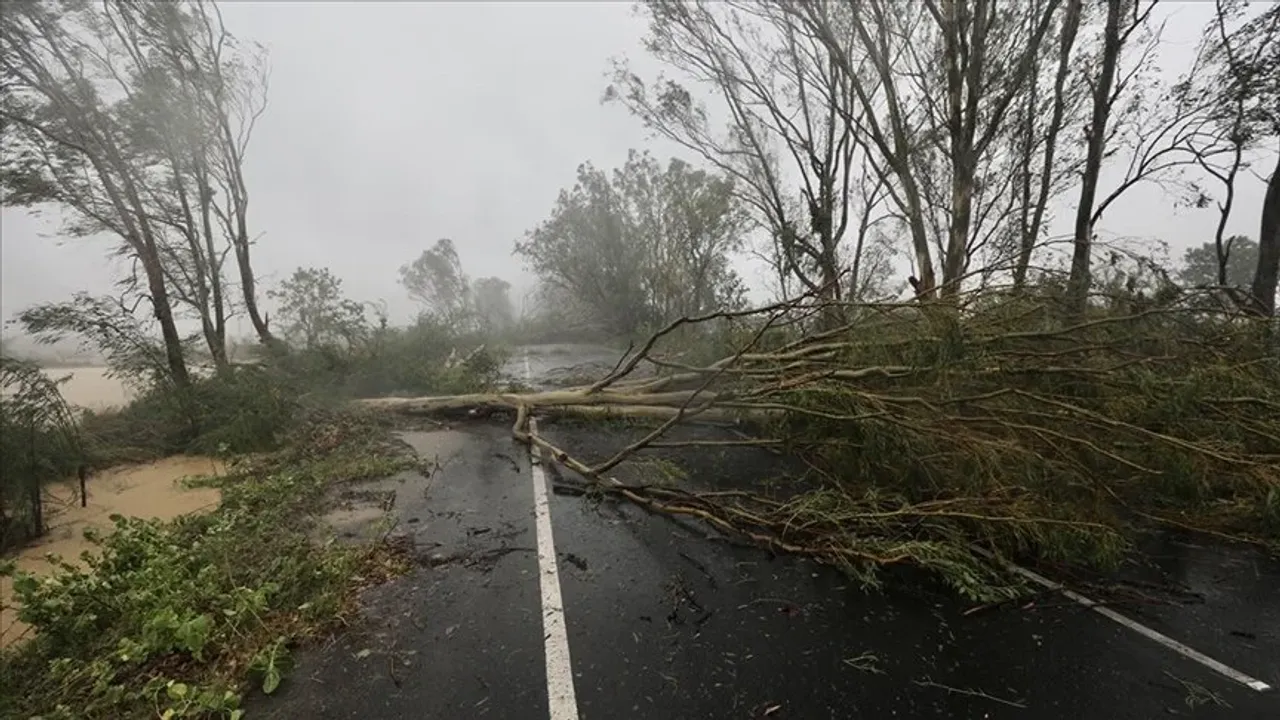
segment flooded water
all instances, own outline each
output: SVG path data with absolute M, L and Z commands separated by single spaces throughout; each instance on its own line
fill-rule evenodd
M 133 391 L 118 379 L 109 377 L 105 367 L 65 367 L 63 368 L 45 368 L 44 373 L 55 380 L 70 376 L 69 380 L 60 386 L 63 397 L 69 405 L 98 411 L 121 407 L 128 403 L 133 397 Z
M 588 384 L 608 374 L 618 363 L 623 351 L 619 349 L 599 345 L 577 344 L 543 344 L 517 347 L 502 372 L 506 379 L 533 386 L 537 391 L 582 384 Z M 648 368 L 638 368 L 633 377 L 638 376 Z
M 215 459 L 179 456 L 139 465 L 121 467 L 99 473 L 88 480 L 88 505 L 81 508 L 77 495 L 77 483 L 70 482 L 49 486 L 45 507 L 50 528 L 47 534 L 16 554 L 18 569 L 38 574 L 48 573 L 52 567 L 45 558 L 50 553 L 61 556 L 65 561 L 79 564 L 81 552 L 94 550 L 94 546 L 83 538 L 84 530 L 89 527 L 104 529 L 112 527 L 110 516 L 117 513 L 130 517 L 169 519 L 188 513 L 207 511 L 219 503 L 219 493 L 215 488 L 185 489 L 177 482 L 183 477 L 221 473 L 223 467 Z M 0 578 L 0 648 L 30 636 L 30 628 L 18 620 L 12 607 L 12 584 L 10 578 Z

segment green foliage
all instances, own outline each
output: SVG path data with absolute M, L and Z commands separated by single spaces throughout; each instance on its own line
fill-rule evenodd
M 283 338 L 294 346 L 308 351 L 337 348 L 352 350 L 367 341 L 369 328 L 364 305 L 344 297 L 341 288 L 342 281 L 327 268 L 300 268 L 277 288 L 267 292 L 278 304 L 277 315 Z
M 741 304 L 743 283 L 729 265 L 729 253 L 739 248 L 747 220 L 729 179 L 696 169 L 674 158 L 664 167 L 646 153 L 631 152 L 626 164 L 609 175 L 587 163 L 579 167 L 577 182 L 572 189 L 562 191 L 549 218 L 516 244 L 516 252 L 524 257 L 543 282 L 560 289 L 598 325 L 617 335 L 632 336 L 642 328 Z
M 1227 255 L 1227 272 L 1226 285 L 1234 287 L 1249 287 L 1252 283 L 1258 260 L 1258 243 L 1244 236 L 1234 236 L 1224 240 L 1224 251 Z M 1192 286 L 1204 285 L 1209 286 L 1218 285 L 1218 262 L 1216 244 L 1210 242 L 1186 250 L 1183 260 L 1183 267 L 1179 272 L 1179 279 L 1185 284 Z
M 875 585 L 882 567 L 906 562 L 929 570 L 965 597 L 990 602 L 1019 593 L 1018 583 L 973 547 L 1026 559 L 1108 567 L 1123 558 L 1137 532 L 1162 525 L 1203 529 L 1263 542 L 1280 542 L 1280 329 L 1274 321 L 1208 311 L 1198 293 L 1149 298 L 1117 277 L 1111 298 L 1089 306 L 1083 319 L 1070 311 L 1058 286 L 977 292 L 951 302 L 844 306 L 846 325 L 815 333 L 803 322 L 779 322 L 760 335 L 763 312 L 748 318 L 700 323 L 659 340 L 656 358 L 673 377 L 663 390 L 696 388 L 707 375 L 687 372 L 690 367 L 726 369 L 713 384 L 717 410 L 742 412 L 741 419 L 784 456 L 798 457 L 797 476 L 758 492 L 706 493 L 659 489 L 646 477 L 646 498 L 715 518 L 766 544 L 787 548 L 841 567 L 864 583 Z M 793 308 L 793 320 L 821 317 L 816 309 Z
M 426 314 L 436 323 L 456 331 L 464 329 L 469 321 L 472 308 L 470 280 L 463 270 L 453 242 L 449 239 L 440 239 L 411 263 L 400 268 L 400 281 L 413 299 L 422 304 Z
M 926 308 L 866 313 L 854 328 L 833 338 L 833 356 L 842 367 L 862 371 L 857 380 L 821 379 L 769 397 L 796 409 L 774 430 L 792 441 L 831 484 L 836 513 L 850 519 L 835 524 L 865 536 L 868 492 L 878 499 L 873 507 L 908 514 L 932 503 L 947 513 L 919 512 L 928 519 L 927 537 L 976 539 L 1006 551 L 1087 563 L 1113 563 L 1127 543 L 1130 526 L 1164 516 L 1248 535 L 1275 533 L 1273 501 L 1280 479 L 1270 458 L 1280 455 L 1280 353 L 1267 323 L 1212 316 L 1195 310 L 1195 298 L 1159 309 L 1095 308 L 1085 321 L 1072 321 L 1041 299 L 1025 296 L 976 303 L 962 312 Z
M 129 383 L 140 384 L 166 382 L 170 375 L 164 347 L 150 332 L 151 328 L 118 299 L 79 292 L 70 301 L 37 305 L 22 311 L 17 318 L 24 328 L 42 344 L 48 345 L 74 338 L 101 353 L 112 376 Z
M 214 512 L 165 522 L 114 517 L 115 530 L 92 538 L 98 553 L 86 555 L 83 569 L 66 564 L 46 579 L 18 573 L 13 585 L 22 606 L 19 617 L 37 628 L 36 638 L 0 657 L 9 669 L 0 711 L 6 717 L 122 718 L 127 717 L 236 717 L 245 683 L 252 681 L 264 692 L 274 692 L 290 665 L 289 647 L 329 626 L 350 602 L 354 574 L 371 558 L 368 549 L 317 543 L 313 537 L 314 518 L 332 484 L 389 475 L 409 461 L 395 452 L 379 426 L 357 416 L 318 414 L 301 423 L 278 453 L 234 462 L 227 475 L 197 482 L 221 489 L 222 503 Z
M 503 351 L 475 345 L 476 340 L 459 339 L 425 322 L 406 329 L 388 328 L 369 329 L 364 342 L 354 347 L 324 346 L 267 357 L 257 364 L 235 366 L 195 379 L 188 390 L 153 385 L 122 410 L 99 413 L 86 412 L 82 422 L 88 451 L 97 466 L 182 453 L 220 456 L 277 449 L 300 411 L 307 407 L 330 406 L 356 397 L 477 392 L 497 384 L 504 356 Z M 474 346 L 471 352 L 458 352 L 459 347 Z
M 501 335 L 511 330 L 515 322 L 515 312 L 510 296 L 510 283 L 497 277 L 484 277 L 475 281 L 472 295 L 474 316 L 480 332 L 488 336 Z
M 463 335 L 426 317 L 407 329 L 368 322 L 363 306 L 342 296 L 340 281 L 327 270 L 300 269 L 273 294 L 280 302 L 285 337 L 298 345 L 282 352 L 265 352 L 254 364 L 234 365 L 193 376 L 187 388 L 172 384 L 163 351 L 135 316 L 111 300 L 80 295 L 73 302 L 30 309 L 21 316 L 28 329 L 48 343 L 74 335 L 103 352 L 111 375 L 138 388 L 137 398 L 120 411 L 86 412 L 81 420 L 85 452 L 74 457 L 98 467 L 178 453 L 223 455 L 274 449 L 300 407 L 387 394 L 427 394 L 480 391 L 498 382 L 504 353 L 485 344 L 481 335 Z M 5 433 L 16 442 L 17 433 Z
M 424 314 L 412 327 L 391 328 L 383 315 L 375 325 L 367 319 L 363 306 L 342 296 L 341 283 L 329 270 L 300 269 L 271 296 L 280 302 L 285 338 L 293 345 L 291 351 L 262 358 L 268 383 L 309 402 L 317 402 L 400 393 L 418 394 L 475 391 L 496 381 L 501 359 L 499 352 L 480 348 L 466 363 L 456 362 L 464 347 L 476 348 L 484 343 L 481 336 L 467 335 L 459 317 L 446 317 L 437 313 Z M 495 278 L 485 278 L 497 293 L 485 294 L 493 303 L 489 313 L 501 313 L 507 284 Z M 470 318 L 469 295 L 464 309 Z
M 497 382 L 503 358 L 502 351 L 484 346 L 479 337 L 459 336 L 427 317 L 407 328 L 380 328 L 371 332 L 367 343 L 347 351 L 335 348 L 322 348 L 309 352 L 295 352 L 270 362 L 280 381 L 296 389 L 303 399 L 313 402 L 331 401 L 355 397 L 371 397 L 398 394 L 437 394 L 478 391 Z
M 102 466 L 181 453 L 223 455 L 274 449 L 289 426 L 299 406 L 298 380 L 267 366 L 234 366 L 206 377 L 194 377 L 190 388 L 184 390 L 160 386 L 148 387 L 127 406 L 117 411 L 97 412 L 87 411 L 81 422 L 88 450 L 96 465 Z
M 44 528 L 41 486 L 48 481 L 73 475 L 86 456 L 77 423 L 58 390 L 62 380 L 52 380 L 33 364 L 0 356 L 0 442 L 0 550 L 43 533 Z

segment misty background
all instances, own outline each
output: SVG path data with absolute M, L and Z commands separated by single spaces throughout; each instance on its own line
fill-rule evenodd
M 705 165 L 670 142 L 653 138 L 623 107 L 601 104 L 613 58 L 626 57 L 640 74 L 656 77 L 663 67 L 643 51 L 646 24 L 629 2 L 527 3 L 233 2 L 220 6 L 229 31 L 267 47 L 272 67 L 267 109 L 256 130 L 247 159 L 251 228 L 257 238 L 253 261 L 266 291 L 301 265 L 333 268 L 349 298 L 385 302 L 391 323 L 408 323 L 419 309 L 397 282 L 397 270 L 440 238 L 453 238 L 464 268 L 472 277 L 497 276 L 510 281 L 517 313 L 535 281 L 512 251 L 513 242 L 548 216 L 559 191 L 573 185 L 577 166 L 587 161 L 604 170 L 622 165 L 630 148 L 648 149 L 661 160 L 674 155 Z M 20 331 L 8 322 L 27 305 L 63 300 L 77 290 L 106 294 L 127 267 L 107 256 L 116 242 L 109 238 L 61 239 L 56 209 L 38 215 L 6 207 L 2 217 L 0 305 L 8 338 Z M 1169 260 L 1179 261 L 1185 249 L 1212 240 L 1216 208 L 1174 207 L 1160 187 L 1149 184 L 1132 190 L 1102 218 L 1101 237 L 1161 240 L 1170 246 Z M 1160 68 L 1171 79 L 1187 69 L 1214 4 L 1174 1 L 1158 11 L 1166 23 Z M 1237 205 L 1227 232 L 1255 237 L 1265 184 L 1253 170 L 1238 183 Z M 757 302 L 769 296 L 767 268 L 747 253 L 734 260 Z M 1069 233 L 1071 193 L 1062 196 L 1049 235 Z M 246 318 L 229 321 L 233 338 L 253 334 Z M 904 287 L 909 268 L 905 251 L 898 257 Z

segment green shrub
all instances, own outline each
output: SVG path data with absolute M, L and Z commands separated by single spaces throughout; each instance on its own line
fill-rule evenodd
M 121 410 L 99 413 L 87 412 L 81 423 L 97 465 L 103 466 L 179 453 L 220 455 L 267 450 L 277 446 L 279 433 L 285 430 L 298 405 L 298 389 L 287 377 L 267 367 L 237 366 L 207 377 L 194 377 L 191 387 L 184 392 L 168 386 L 152 386 Z
M 501 349 L 485 346 L 476 338 L 457 340 L 440 328 L 424 322 L 405 329 L 386 328 L 376 332 L 368 342 L 354 347 L 323 346 L 268 355 L 255 364 L 233 366 L 207 376 L 193 378 L 191 388 L 182 392 L 168 385 L 153 385 L 122 410 L 86 414 L 82 422 L 95 463 L 100 466 L 179 453 L 191 453 L 221 456 L 274 449 L 302 407 L 332 407 L 354 398 L 404 394 L 440 394 L 476 392 L 497 384 L 505 354 Z
M 85 457 L 80 435 L 74 418 L 59 392 L 60 381 L 52 380 L 33 364 L 0 356 L 0 386 L 5 394 L 0 397 L 0 550 L 43 533 L 44 524 L 41 488 L 48 481 L 74 475 Z

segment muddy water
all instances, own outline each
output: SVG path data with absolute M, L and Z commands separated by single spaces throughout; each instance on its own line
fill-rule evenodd
M 69 380 L 60 387 L 63 397 L 69 405 L 100 411 L 125 406 L 133 397 L 133 391 L 116 378 L 108 377 L 106 369 L 102 367 L 67 367 L 65 368 L 45 368 L 44 373 L 54 379 L 70 376 Z
M 18 569 L 39 574 L 49 573 L 51 566 L 44 557 L 50 553 L 60 555 L 66 562 L 79 563 L 81 552 L 95 549 L 83 536 L 83 530 L 90 527 L 106 529 L 112 527 L 111 514 L 145 518 L 171 519 L 183 514 L 205 511 L 216 506 L 220 496 L 216 489 L 184 489 L 177 481 L 184 477 L 219 473 L 223 469 L 216 460 L 198 457 L 173 457 L 146 464 L 118 468 L 102 472 L 88 480 L 88 507 L 81 507 L 78 500 L 76 484 L 70 482 L 49 487 L 45 508 L 50 529 L 46 535 L 20 551 L 16 557 Z M 0 648 L 30 635 L 30 628 L 16 619 L 16 614 L 10 606 L 13 602 L 10 578 L 0 578 Z

